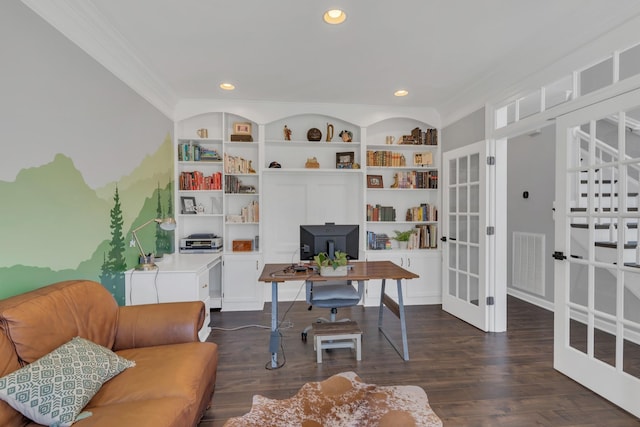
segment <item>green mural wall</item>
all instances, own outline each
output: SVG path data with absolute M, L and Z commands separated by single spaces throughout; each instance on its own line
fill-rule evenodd
M 97 190 L 90 189 L 69 157 L 59 153 L 50 164 L 21 170 L 13 182 L 0 182 L 0 219 L 0 234 L 8 245 L 3 249 L 0 271 L 0 299 L 63 280 L 76 279 L 89 279 L 101 282 L 114 296 L 120 305 L 124 305 L 124 271 L 137 265 L 139 253 L 137 247 L 133 246 L 131 230 L 152 218 L 174 216 L 172 189 L 172 137 L 168 135 L 153 155 L 149 156 L 128 175 Z M 154 225 L 149 225 L 138 232 L 143 248 L 156 253 L 173 253 L 173 232 L 167 232 Z

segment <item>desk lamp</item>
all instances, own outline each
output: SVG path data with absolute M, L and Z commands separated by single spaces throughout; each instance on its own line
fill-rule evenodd
M 136 270 L 154 270 L 158 268 L 156 264 L 153 261 L 152 255 L 146 255 L 140 242 L 137 235 L 137 232 L 149 224 L 154 223 L 159 224 L 161 229 L 169 231 L 176 229 L 176 223 L 175 219 L 171 218 L 165 218 L 163 219 L 157 218 L 148 221 L 133 230 L 132 234 L 136 242 L 140 252 L 140 263 L 136 268 Z

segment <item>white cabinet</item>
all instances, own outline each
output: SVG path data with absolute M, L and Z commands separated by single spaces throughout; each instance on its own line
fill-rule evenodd
M 220 278 L 220 271 L 218 267 L 221 261 L 221 254 L 174 254 L 172 255 L 165 255 L 164 260 L 158 264 L 158 270 L 144 271 L 128 270 L 125 274 L 125 305 L 151 304 L 171 302 L 194 301 L 202 301 L 205 305 L 205 321 L 199 332 L 200 341 L 205 341 L 211 331 L 210 324 L 211 293 L 215 299 Z
M 367 261 L 374 261 L 388 260 L 418 275 L 420 278 L 402 281 L 403 299 L 405 305 L 437 304 L 441 302 L 441 288 L 440 261 L 441 251 L 413 250 L 382 250 L 367 252 Z M 380 298 L 381 280 L 371 280 L 367 282 L 364 300 L 364 306 L 375 306 L 379 304 Z M 397 281 L 386 279 L 386 294 L 397 301 Z
M 233 311 L 262 310 L 264 303 L 264 283 L 259 283 L 258 279 L 263 266 L 262 257 L 258 254 L 232 254 L 228 253 L 224 255 L 223 270 L 222 311 Z

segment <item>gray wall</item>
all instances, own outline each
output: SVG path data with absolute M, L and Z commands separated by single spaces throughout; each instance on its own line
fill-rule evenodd
M 453 150 L 485 139 L 485 109 L 482 108 L 457 121 L 442 129 L 442 152 Z
M 508 275 L 508 288 L 522 290 L 511 286 L 512 282 L 512 239 L 514 231 L 540 234 L 545 234 L 545 294 L 542 298 L 553 303 L 554 296 L 553 271 L 553 263 L 550 255 L 553 251 L 555 234 L 552 208 L 555 197 L 555 124 L 542 129 L 539 134 L 523 135 L 508 140 L 507 147 L 508 154 L 507 189 Z M 523 196 L 523 191 L 528 191 L 529 196 L 526 200 Z

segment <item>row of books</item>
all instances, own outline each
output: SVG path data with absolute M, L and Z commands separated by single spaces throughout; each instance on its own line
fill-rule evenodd
M 437 129 L 426 129 L 426 131 L 422 131 L 418 126 L 411 131 L 411 135 L 403 135 L 399 143 L 402 144 L 425 145 L 438 145 L 438 134 Z
M 407 249 L 433 249 L 437 248 L 437 224 L 421 224 L 416 226 L 417 232 L 412 234 L 407 245 Z M 367 248 L 370 250 L 378 250 L 391 249 L 391 240 L 386 233 L 376 233 L 372 231 L 367 231 Z
M 209 176 L 205 176 L 201 171 L 186 171 L 180 173 L 179 180 L 179 186 L 180 190 L 222 190 L 222 172 L 217 172 Z
M 391 188 L 393 188 L 425 189 L 423 188 L 434 189 L 438 189 L 438 171 L 432 170 L 434 171 L 417 171 L 397 172 L 395 175 L 395 181 Z
M 367 221 L 396 221 L 396 213 L 395 209 L 391 206 L 382 206 L 378 204 L 374 205 L 368 204 L 367 203 L 366 210 Z
M 433 249 L 437 248 L 437 224 L 421 224 L 416 226 L 418 232 L 413 234 L 410 239 L 408 243 L 408 249 Z
M 216 150 L 203 147 L 193 141 L 188 142 L 179 144 L 178 147 L 178 161 L 221 161 L 222 159 L 218 152 Z
M 256 223 L 260 221 L 259 212 L 259 204 L 257 200 L 255 200 L 250 202 L 247 206 L 242 207 L 239 215 L 227 215 L 226 221 L 230 223 Z
M 391 243 L 390 239 L 388 235 L 384 233 L 375 233 L 371 231 L 367 231 L 367 246 L 369 250 L 378 250 L 391 249 Z
M 421 203 L 420 206 L 414 207 L 407 209 L 405 220 L 408 221 L 437 221 L 437 206 L 426 203 Z
M 243 174 L 256 173 L 252 166 L 252 161 L 243 158 L 238 156 L 232 156 L 226 153 L 224 155 L 224 172 L 228 174 Z
M 366 160 L 367 158 L 367 166 L 390 167 L 401 167 L 406 166 L 406 159 L 402 153 L 395 152 L 384 150 L 378 150 L 376 151 L 368 150 Z

